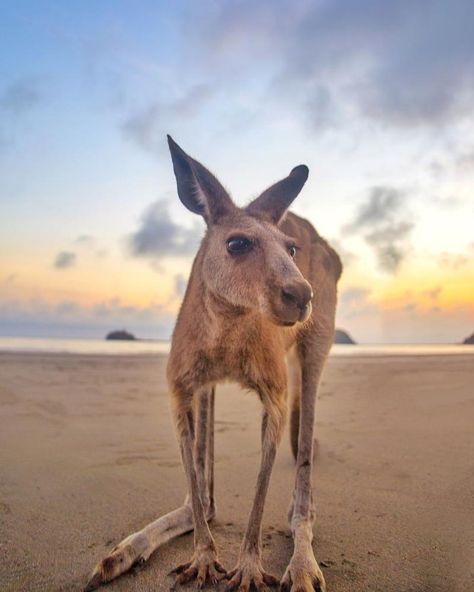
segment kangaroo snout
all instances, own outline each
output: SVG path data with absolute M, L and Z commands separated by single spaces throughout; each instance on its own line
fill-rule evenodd
M 281 298 L 282 302 L 286 308 L 296 309 L 299 313 L 298 320 L 302 321 L 307 319 L 311 311 L 311 301 L 313 294 L 310 284 L 306 282 L 300 282 L 296 283 L 288 284 L 281 288 Z
M 301 310 L 303 310 L 311 300 L 313 296 L 313 293 L 310 285 L 306 281 L 305 283 L 291 284 L 284 286 L 281 290 L 281 297 L 284 303 L 284 304 L 297 307 Z

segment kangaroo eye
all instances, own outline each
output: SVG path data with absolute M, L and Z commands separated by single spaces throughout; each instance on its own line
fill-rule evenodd
M 246 253 L 251 250 L 253 245 L 251 241 L 245 237 L 231 237 L 227 242 L 227 249 L 230 254 L 234 255 L 238 255 Z
M 296 254 L 296 248 L 295 246 L 291 246 L 288 248 L 288 252 L 290 256 L 290 257 L 294 258 Z

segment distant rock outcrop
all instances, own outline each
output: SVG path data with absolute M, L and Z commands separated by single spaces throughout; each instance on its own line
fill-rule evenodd
M 124 340 L 129 341 L 136 340 L 136 337 L 132 334 L 125 330 L 116 330 L 111 332 L 106 335 L 106 340 Z
M 463 344 L 465 344 L 474 345 L 474 334 L 473 332 L 470 336 L 464 339 Z
M 334 339 L 334 343 L 337 344 L 356 344 L 356 343 L 349 334 L 345 331 L 341 329 L 336 329 L 335 332 Z

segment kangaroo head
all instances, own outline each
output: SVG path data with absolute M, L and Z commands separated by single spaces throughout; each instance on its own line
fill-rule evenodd
M 294 260 L 298 247 L 297 240 L 284 234 L 279 227 L 287 209 L 300 192 L 308 176 L 308 168 L 304 165 L 296 166 L 287 177 L 271 186 L 245 208 L 237 207 L 219 181 L 201 164 L 188 155 L 168 136 L 179 198 L 188 209 L 203 216 L 207 225 L 207 231 L 201 247 L 202 263 L 193 273 L 200 273 L 202 284 L 214 297 L 240 309 L 257 311 L 271 319 L 275 324 L 289 326 L 307 319 L 311 312 L 312 289 L 310 285 L 303 277 Z

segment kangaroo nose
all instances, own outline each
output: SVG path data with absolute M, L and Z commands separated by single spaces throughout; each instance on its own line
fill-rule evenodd
M 313 296 L 313 294 L 310 285 L 307 283 L 301 283 L 299 284 L 294 284 L 288 285 L 282 288 L 281 292 L 281 296 L 284 303 L 288 305 L 294 306 L 302 310 L 307 306 Z

